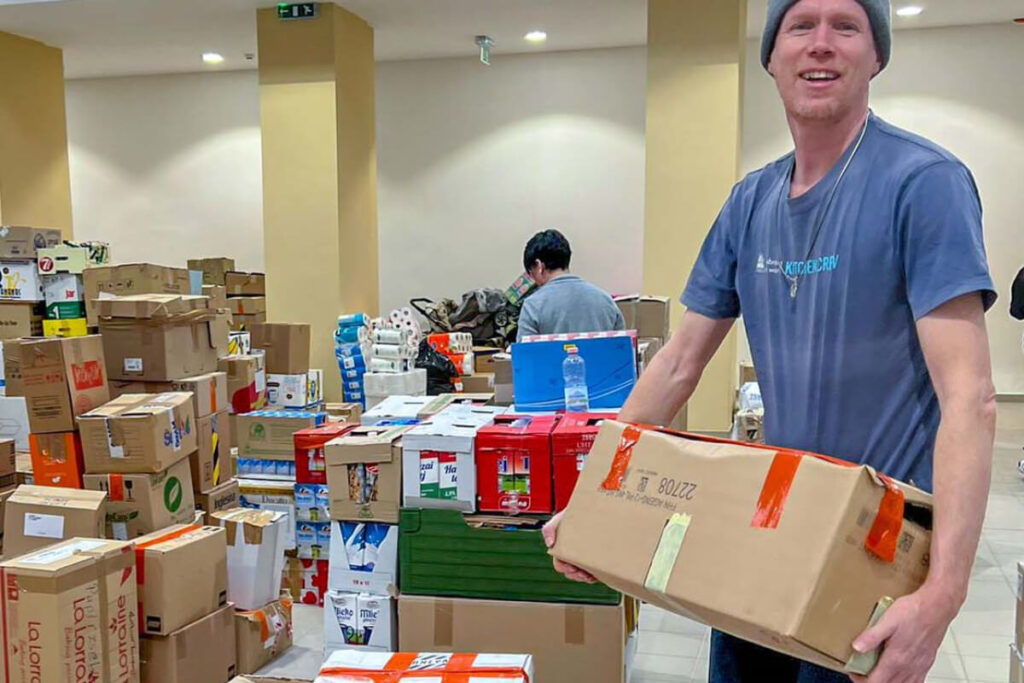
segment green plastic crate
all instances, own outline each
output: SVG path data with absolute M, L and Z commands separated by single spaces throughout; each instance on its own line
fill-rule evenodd
M 622 595 L 602 584 L 586 584 L 568 580 L 555 571 L 540 530 L 476 528 L 468 526 L 459 511 L 404 508 L 400 511 L 399 547 L 399 586 L 402 594 L 489 599 L 600 604 L 619 604 Z
M 52 320 L 78 319 L 86 317 L 84 302 L 60 302 L 51 304 L 46 307 L 46 318 Z

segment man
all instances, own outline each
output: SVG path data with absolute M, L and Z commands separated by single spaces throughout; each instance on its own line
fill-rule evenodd
M 607 293 L 569 272 L 571 250 L 568 240 L 557 230 L 549 229 L 535 234 L 526 245 L 523 259 L 526 272 L 541 288 L 525 300 L 518 323 L 518 341 L 527 335 L 594 332 L 620 330 L 626 327 L 621 312 Z
M 762 45 L 762 63 L 777 83 L 796 150 L 738 183 L 706 239 L 681 300 L 687 310 L 676 335 L 650 365 L 620 415 L 623 421 L 665 424 L 691 395 L 706 364 L 742 311 L 766 409 L 764 428 L 767 443 L 825 453 L 870 466 L 935 493 L 930 573 L 920 590 L 896 601 L 876 626 L 855 639 L 854 649 L 864 652 L 885 646 L 872 675 L 855 681 L 923 683 L 949 625 L 965 599 L 987 501 L 995 423 L 995 407 L 984 313 L 995 299 L 982 242 L 980 200 L 968 169 L 944 149 L 882 121 L 868 110 L 869 81 L 886 66 L 891 51 L 888 0 L 771 0 Z M 710 681 L 841 681 L 847 678 L 715 631 L 710 654 Z M 580 569 L 562 564 L 557 567 L 571 578 L 589 580 Z M 545 531 L 546 540 L 553 542 L 559 521 L 556 517 Z

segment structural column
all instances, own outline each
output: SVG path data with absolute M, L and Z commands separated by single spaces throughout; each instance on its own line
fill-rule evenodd
M 317 18 L 279 20 L 276 8 L 257 10 L 262 147 L 265 269 L 267 274 L 268 320 L 312 323 L 312 365 L 325 370 L 325 388 L 328 400 L 341 400 L 340 378 L 333 352 L 332 333 L 340 312 L 378 312 L 377 197 L 374 96 L 374 31 L 365 21 L 332 3 L 319 4 Z
M 0 32 L 0 225 L 20 225 L 61 229 L 66 238 L 72 237 L 72 220 L 62 51 L 16 35 Z
M 645 231 L 644 236 L 644 290 L 653 293 L 681 293 L 706 234 L 739 175 L 741 147 L 740 138 L 742 83 L 745 43 L 746 0 L 648 0 L 648 8 Z M 688 428 L 697 431 L 726 431 L 730 426 L 735 387 L 736 341 L 732 333 L 711 362 L 688 407 Z M 678 323 L 684 309 L 676 302 L 672 310 L 673 329 Z

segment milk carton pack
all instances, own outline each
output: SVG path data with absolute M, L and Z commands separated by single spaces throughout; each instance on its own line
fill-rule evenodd
M 398 529 L 396 525 L 342 521 L 331 522 L 329 577 L 328 588 L 335 591 L 368 592 L 387 594 L 397 585 Z
M 370 651 L 392 651 L 397 645 L 397 630 L 395 626 L 395 601 L 391 596 L 362 593 L 349 593 L 329 591 L 325 597 L 324 608 L 324 646 L 326 654 L 341 649 L 354 649 Z
M 301 521 L 320 522 L 329 521 L 330 495 L 326 484 L 295 484 L 295 502 L 297 519 Z
M 319 560 L 327 559 L 330 553 L 331 533 L 331 526 L 329 522 L 298 521 L 296 529 L 296 545 L 298 559 Z

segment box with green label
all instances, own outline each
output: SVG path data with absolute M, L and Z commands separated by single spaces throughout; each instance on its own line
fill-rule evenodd
M 541 534 L 539 521 L 528 517 L 467 516 L 453 510 L 403 508 L 400 513 L 399 540 L 399 583 L 403 594 L 528 601 L 602 604 L 617 605 L 622 595 L 602 584 L 587 584 L 570 581 L 555 571 Z
M 83 301 L 67 301 L 65 302 L 56 302 L 46 305 L 46 311 L 45 315 L 48 320 L 85 319 L 85 305 Z
M 86 474 L 83 481 L 85 490 L 104 491 L 109 495 L 106 510 L 106 537 L 121 540 L 131 540 L 174 524 L 191 524 L 195 519 L 195 505 L 189 460 L 185 458 L 162 472 L 151 474 Z

